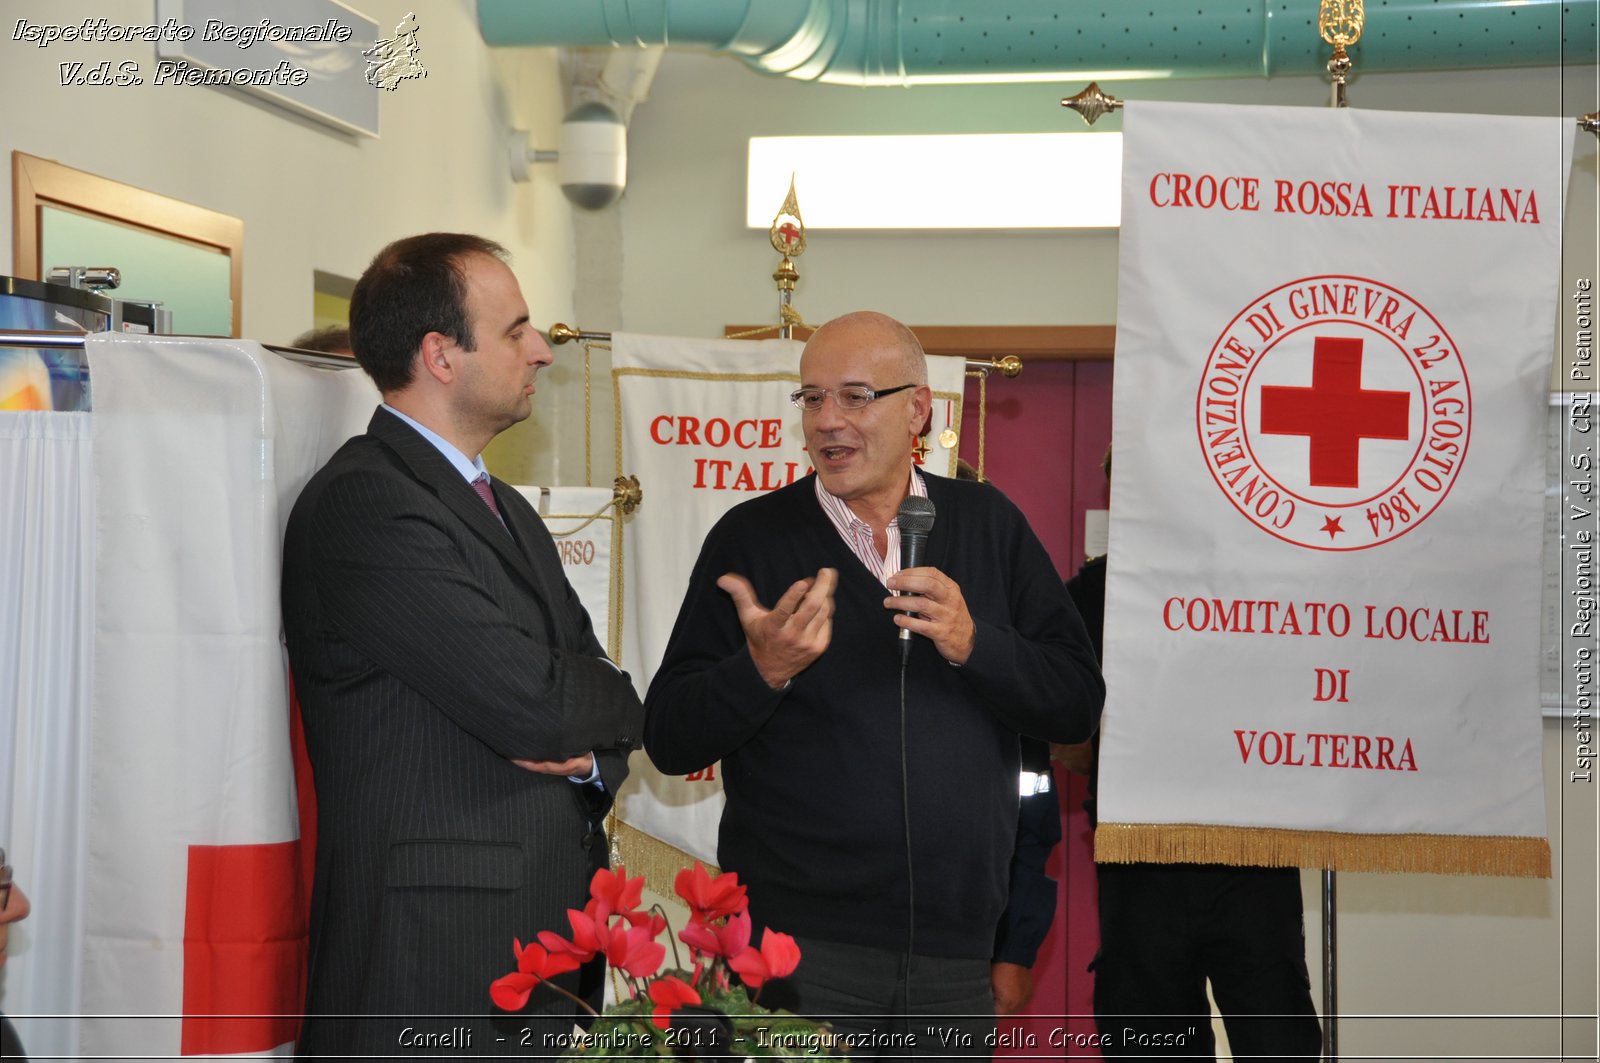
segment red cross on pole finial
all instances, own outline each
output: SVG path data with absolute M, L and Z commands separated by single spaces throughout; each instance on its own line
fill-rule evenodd
M 1406 440 L 1409 435 L 1409 392 L 1362 390 L 1360 382 L 1364 340 L 1353 338 L 1318 337 L 1314 343 L 1311 387 L 1262 386 L 1261 393 L 1261 432 L 1265 434 L 1302 435 L 1310 439 L 1309 483 L 1318 487 L 1359 487 L 1360 440 L 1367 439 Z

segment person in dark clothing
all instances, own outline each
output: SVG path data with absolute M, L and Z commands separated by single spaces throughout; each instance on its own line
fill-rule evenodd
M 991 967 L 991 979 L 997 1015 L 1019 1014 L 1028 1004 L 1033 992 L 1032 967 L 1054 921 L 1057 908 L 1057 882 L 1046 873 L 1046 863 L 1062 836 L 1060 795 L 1053 785 L 1049 743 L 1022 737 L 1022 788 L 1007 902 L 998 927 Z
M 1256 1061 L 1320 1058 L 1321 1032 L 1311 995 L 1305 951 L 1299 869 L 1190 864 L 1097 864 L 1100 948 L 1094 963 L 1094 1008 L 1105 1057 L 1214 1059 L 1216 1051 L 1206 987 L 1209 980 L 1235 1058 Z M 1066 586 L 1087 625 L 1098 657 L 1102 655 L 1106 580 L 1106 556 L 1088 560 Z M 1088 810 L 1092 822 L 1097 758 L 1091 758 Z M 1109 481 L 1112 454 L 1108 448 L 1102 465 Z
M 998 925 L 991 967 L 991 979 L 996 1015 L 1015 1015 L 1028 1005 L 1034 990 L 1032 967 L 1053 923 L 1057 907 L 1057 882 L 1046 873 L 1049 856 L 1061 839 L 1060 798 L 1053 784 L 1049 743 L 1025 736 L 1021 738 L 1022 767 L 1018 821 L 1011 865 L 1007 903 Z M 957 459 L 957 479 L 990 483 L 977 469 L 965 460 Z
M 283 626 L 316 787 L 318 826 L 302 1056 L 390 1056 L 401 1037 L 450 1037 L 477 1053 L 526 1054 L 519 1034 L 569 1033 L 577 1008 L 558 992 L 541 990 L 516 1017 L 489 1017 L 489 982 L 511 968 L 514 936 L 563 925 L 567 911 L 585 903 L 592 874 L 606 859 L 603 825 L 642 727 L 643 708 L 630 681 L 606 657 L 542 520 L 522 495 L 488 474 L 480 454 L 496 434 L 530 416 L 539 370 L 553 360 L 499 245 L 471 234 L 429 233 L 397 240 L 380 251 L 356 285 L 351 308 L 355 355 L 384 396 L 365 433 L 346 442 L 304 487 L 287 522 L 282 565 Z M 560 988 L 579 987 L 578 975 L 567 975 Z
M 1321 1054 L 1321 1030 L 1310 993 L 1305 947 L 1299 869 L 1291 868 L 1137 863 L 1098 865 L 1101 947 L 1095 966 L 1095 1011 L 1106 1057 L 1216 1058 L 1206 986 L 1208 980 L 1236 1060 L 1317 1060 Z
M 987 1055 L 984 1033 L 994 1030 L 990 962 L 1006 890 L 1018 808 L 1019 733 L 1072 742 L 1092 734 L 1104 692 L 1088 638 L 1048 556 L 1016 507 L 991 486 L 927 476 L 913 470 L 912 445 L 931 405 L 924 354 L 911 331 L 885 315 L 862 312 L 825 324 L 806 345 L 796 395 L 816 475 L 733 508 L 708 534 L 665 654 L 646 700 L 645 748 L 662 772 L 687 774 L 722 759 L 726 801 L 719 834 L 719 862 L 748 884 L 752 920 L 795 935 L 803 955 L 791 984 L 795 1011 L 829 1018 L 855 1038 L 850 1053 L 865 1059 L 880 1051 Z M 897 512 L 911 495 L 927 496 L 937 514 L 923 566 L 899 571 Z M 901 629 L 913 633 L 905 666 L 897 646 Z

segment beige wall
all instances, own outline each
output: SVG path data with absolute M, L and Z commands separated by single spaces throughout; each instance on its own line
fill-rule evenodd
M 470 2 L 416 6 L 395 0 L 369 0 L 355 6 L 387 30 L 416 9 L 425 79 L 408 81 L 382 95 L 380 139 L 350 136 L 232 90 L 187 86 L 61 87 L 58 63 L 135 60 L 152 78 L 154 45 L 54 44 L 44 49 L 9 40 L 17 19 L 49 24 L 102 16 L 118 24 L 154 24 L 154 2 L 88 0 L 66 6 L 37 0 L 12 0 L 0 19 L 0 144 L 8 193 L 11 150 L 18 150 L 238 217 L 245 223 L 242 334 L 266 342 L 286 342 L 312 325 L 314 268 L 355 278 L 385 241 L 432 229 L 475 230 L 508 246 L 536 322 L 571 316 L 574 265 L 570 210 L 549 170 L 527 185 L 510 181 L 504 139 L 512 126 L 533 130 L 540 145 L 553 145 L 564 108 L 557 58 L 554 49 L 488 50 L 482 42 Z M 496 467 L 521 479 L 546 481 L 565 407 L 554 400 L 540 402 L 535 421 L 520 428 L 511 456 Z M 9 207 L 0 213 L 0 273 L 11 273 L 12 219 Z

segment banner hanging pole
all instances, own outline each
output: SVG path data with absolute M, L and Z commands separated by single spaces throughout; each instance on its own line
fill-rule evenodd
M 1337 943 L 1336 872 L 1325 868 L 1322 872 L 1322 890 L 1323 1008 L 1323 1058 L 1331 1063 L 1338 1059 L 1337 1002 Z
M 1364 27 L 1364 0 L 1319 0 L 1318 35 L 1335 50 L 1326 65 L 1331 82 L 1330 108 L 1348 108 L 1346 85 L 1354 67 L 1346 49 L 1359 41 Z M 1338 1063 L 1338 993 L 1336 871 L 1325 867 L 1322 871 L 1323 1028 L 1323 1059 L 1329 1063 Z

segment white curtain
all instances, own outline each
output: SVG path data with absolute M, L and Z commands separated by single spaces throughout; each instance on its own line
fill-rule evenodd
M 35 904 L 31 918 L 10 928 L 9 961 L 0 972 L 0 1009 L 12 1015 L 78 1011 L 83 933 L 81 891 L 85 829 L 93 594 L 91 414 L 64 412 L 0 412 L 0 606 L 0 760 L 6 779 L 0 790 L 0 838 L 20 886 Z M 18 1020 L 25 1046 L 36 1056 L 77 1054 L 79 1046 L 75 1021 Z

